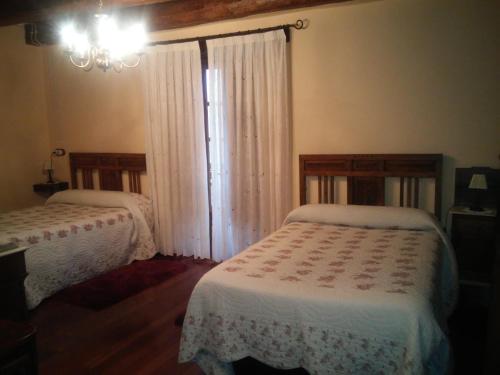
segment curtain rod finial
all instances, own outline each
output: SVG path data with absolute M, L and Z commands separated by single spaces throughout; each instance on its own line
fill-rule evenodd
M 305 29 L 307 28 L 309 24 L 309 20 L 307 19 L 299 19 L 291 26 L 297 30 Z

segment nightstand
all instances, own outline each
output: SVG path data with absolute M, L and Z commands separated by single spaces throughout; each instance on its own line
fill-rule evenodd
M 31 324 L 0 320 L 0 374 L 5 375 L 20 375 L 37 374 L 37 369 L 36 330 Z
M 496 230 L 496 217 L 497 213 L 495 209 L 486 209 L 483 211 L 472 211 L 466 207 L 457 206 L 450 209 L 448 219 L 448 231 L 451 235 L 451 240 L 455 249 L 459 270 L 459 276 L 461 284 L 468 284 L 489 286 L 492 282 L 496 252 L 495 250 Z
M 0 252 L 0 319 L 20 320 L 27 319 L 28 313 L 26 302 L 24 284 L 24 280 L 27 275 L 25 263 L 24 252 L 28 249 L 25 247 L 18 247 L 13 249 L 5 250 Z
M 49 196 L 59 191 L 61 191 L 69 189 L 69 183 L 67 182 L 55 182 L 53 183 L 44 183 L 34 184 L 33 187 L 33 191 L 39 193 L 41 193 L 45 195 L 49 195 Z

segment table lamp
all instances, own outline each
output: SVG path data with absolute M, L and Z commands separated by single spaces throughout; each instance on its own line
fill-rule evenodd
M 50 156 L 50 160 L 45 162 L 44 165 L 43 170 L 47 173 L 48 177 L 48 179 L 46 183 L 49 184 L 55 183 L 53 176 L 54 167 L 53 166 L 53 157 L 55 156 L 57 157 L 64 156 L 66 153 L 65 149 L 60 148 L 56 148 L 51 154 Z
M 43 168 L 44 172 L 47 174 L 48 178 L 46 182 L 47 183 L 54 183 L 53 177 L 53 173 L 54 169 L 52 164 L 52 160 L 45 162 Z
M 483 209 L 480 204 L 480 196 L 481 190 L 487 190 L 487 185 L 486 176 L 483 174 L 473 174 L 468 187 L 473 190 L 474 190 L 475 195 L 474 196 L 474 200 L 471 207 L 470 206 L 470 210 L 475 211 L 483 211 Z

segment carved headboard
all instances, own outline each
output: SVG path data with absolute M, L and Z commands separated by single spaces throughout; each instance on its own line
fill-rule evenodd
M 78 188 L 78 170 L 81 170 L 83 189 L 94 189 L 93 172 L 98 171 L 99 189 L 104 190 L 123 191 L 123 172 L 128 173 L 129 189 L 132 192 L 141 193 L 141 182 L 140 177 L 141 173 L 146 171 L 146 163 L 145 154 L 125 153 L 69 153 L 70 160 L 71 182 L 73 190 Z
M 334 203 L 335 197 L 334 190 L 335 186 L 334 177 L 342 176 L 347 177 L 347 204 L 385 205 L 385 188 L 386 178 L 393 177 L 398 177 L 400 181 L 399 188 L 399 206 L 419 207 L 419 178 L 434 178 L 434 213 L 439 219 L 441 214 L 441 188 L 442 154 L 346 154 L 326 155 L 299 155 L 300 169 L 300 205 L 307 204 L 308 176 L 315 176 L 318 180 L 318 195 L 319 203 Z

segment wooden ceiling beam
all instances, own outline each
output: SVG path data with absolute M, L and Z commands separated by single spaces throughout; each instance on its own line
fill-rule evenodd
M 350 0 L 226 0 L 172 0 L 164 2 L 135 6 L 130 6 L 119 10 L 119 15 L 125 18 L 143 18 L 147 23 L 148 31 L 166 30 L 215 22 L 246 17 L 258 14 L 327 4 L 345 2 Z M 48 35 L 56 30 L 55 26 L 63 13 L 59 13 L 59 18 L 52 16 L 48 22 L 41 22 L 40 27 L 37 27 L 37 40 L 45 44 L 50 44 L 57 40 L 56 35 Z M 135 0 L 120 0 L 131 3 Z M 27 41 L 29 37 L 27 32 Z
M 315 6 L 330 3 L 337 3 L 349 1 L 350 0 L 268 0 L 264 1 L 260 0 L 177 0 L 166 3 L 159 3 L 146 6 L 130 8 L 124 11 L 125 14 L 134 12 L 138 12 L 147 16 L 149 21 L 149 31 L 165 30 L 197 25 L 214 22 L 246 17 L 258 14 L 300 8 Z
M 30 23 L 49 22 L 69 14 L 86 13 L 92 13 L 96 11 L 99 3 L 98 0 L 42 0 L 36 1 L 20 0 L 17 5 L 12 5 L 12 2 L 0 3 L 0 26 L 5 26 L 17 24 Z M 153 4 L 169 2 L 174 0 L 103 0 L 103 6 L 104 10 L 112 10 L 130 7 L 145 6 Z

